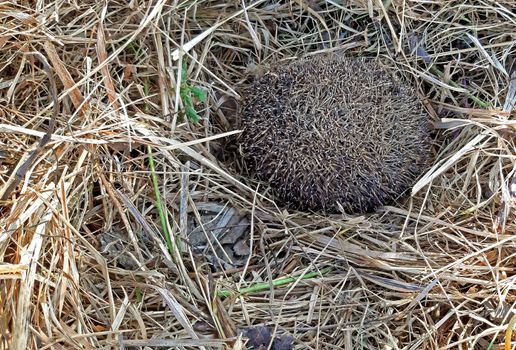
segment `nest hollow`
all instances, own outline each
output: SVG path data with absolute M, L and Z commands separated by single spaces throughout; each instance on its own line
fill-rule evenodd
M 428 115 L 412 89 L 372 59 L 341 57 L 334 55 L 320 55 L 279 65 L 255 80 L 253 84 L 243 92 L 243 101 L 241 113 L 241 125 L 243 132 L 238 139 L 245 165 L 260 180 L 267 182 L 285 204 L 296 209 L 333 211 L 338 208 L 338 203 L 348 212 L 366 212 L 393 201 L 409 188 L 427 165 L 430 151 L 430 127 Z

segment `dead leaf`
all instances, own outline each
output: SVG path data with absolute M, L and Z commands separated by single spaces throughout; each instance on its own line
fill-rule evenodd
M 271 350 L 292 350 L 293 348 L 294 338 L 290 336 L 285 336 L 275 339 L 272 345 Z
M 292 350 L 293 348 L 294 338 L 291 336 L 287 336 L 277 337 L 272 341 L 272 328 L 267 326 L 257 326 L 246 329 L 244 332 L 244 337 L 248 338 L 248 341 L 246 345 L 248 349 L 258 350 L 263 350 L 267 349 L 269 345 L 272 342 L 270 350 Z
M 258 326 L 250 328 L 244 331 L 244 336 L 249 339 L 249 340 L 246 346 L 251 349 L 261 349 L 261 347 L 267 348 L 271 341 L 272 337 L 272 331 L 270 327 L 262 326 Z
M 250 222 L 246 214 L 241 214 L 233 208 L 229 208 L 216 203 L 199 203 L 197 206 L 201 221 L 199 225 L 199 219 L 194 215 L 189 215 L 188 222 L 188 242 L 193 248 L 194 252 L 207 258 L 216 270 L 236 268 L 245 265 L 250 254 L 249 239 L 250 241 Z

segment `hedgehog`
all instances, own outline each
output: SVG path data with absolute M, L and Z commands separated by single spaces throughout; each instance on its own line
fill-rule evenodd
M 424 170 L 430 157 L 430 124 L 429 117 L 412 88 L 384 67 L 376 60 L 363 57 L 347 57 L 334 54 L 319 54 L 310 57 L 276 65 L 243 90 L 240 112 L 240 126 L 242 131 L 237 141 L 245 167 L 255 178 L 268 184 L 279 201 L 288 207 L 299 210 L 334 212 L 343 210 L 348 213 L 369 212 L 395 201 L 409 189 Z

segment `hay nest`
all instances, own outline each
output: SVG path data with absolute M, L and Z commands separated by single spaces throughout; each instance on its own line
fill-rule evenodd
M 245 161 L 260 180 L 267 181 L 283 201 L 297 208 L 315 210 L 331 210 L 337 208 L 338 202 L 348 212 L 368 211 L 392 201 L 408 189 L 422 172 L 429 157 L 430 128 L 428 116 L 412 89 L 374 61 L 362 58 L 346 58 L 335 55 L 317 55 L 309 58 L 280 65 L 254 82 L 244 93 L 244 103 L 242 113 L 243 132 L 240 139 Z
M 405 350 L 512 349 L 516 344 L 516 190 L 515 127 L 516 76 L 514 48 L 514 0 L 433 2 L 427 1 L 119 1 L 4 1 L 0 6 L 0 350 L 53 349 L 235 349 L 266 348 L 295 339 L 292 349 L 401 349 Z M 339 48 L 351 56 L 376 56 L 417 87 L 436 128 L 431 140 L 436 156 L 431 169 L 413 186 L 411 202 L 386 207 L 369 215 L 354 216 L 279 210 L 268 198 L 265 187 L 232 176 L 232 169 L 215 161 L 214 143 L 230 135 L 213 128 L 213 118 L 232 121 L 221 105 L 235 97 L 249 75 L 249 62 L 268 63 Z M 187 106 L 193 107 L 203 123 L 184 123 Z M 205 90 L 206 102 L 185 98 L 199 86 Z

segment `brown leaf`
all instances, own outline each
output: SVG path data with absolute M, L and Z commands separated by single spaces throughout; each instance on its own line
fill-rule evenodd
M 107 95 L 114 109 L 117 110 L 119 109 L 119 105 L 117 101 L 116 91 L 115 86 L 111 77 L 108 64 L 103 64 L 108 59 L 105 42 L 104 29 L 102 25 L 98 27 L 97 36 L 97 53 L 100 64 L 102 64 L 101 73 L 103 76 L 104 85 L 106 90 Z
M 50 41 L 46 41 L 43 45 L 48 58 L 57 74 L 62 82 L 65 88 L 70 91 L 70 97 L 75 108 L 79 109 L 84 100 L 84 98 L 80 91 L 77 87 L 71 88 L 76 84 L 72 77 L 66 66 L 60 58 L 58 53 L 55 48 L 55 47 Z M 84 112 L 87 108 L 87 104 L 83 104 L 81 111 Z

